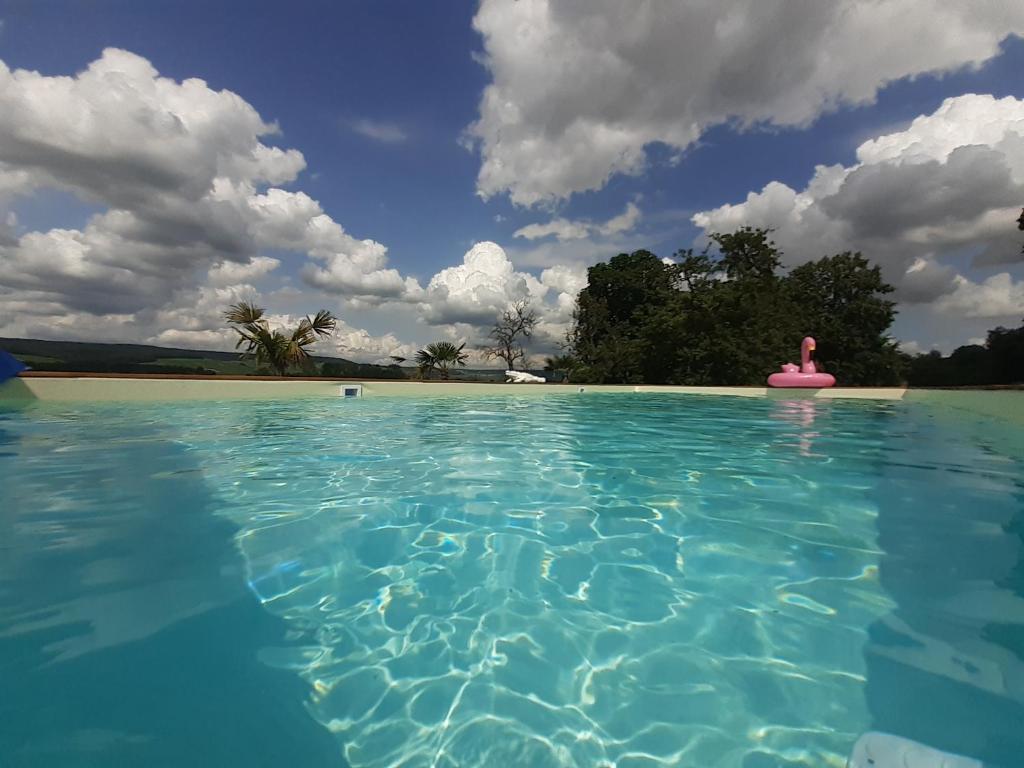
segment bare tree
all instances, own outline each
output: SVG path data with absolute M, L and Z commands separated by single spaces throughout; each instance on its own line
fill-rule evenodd
M 538 321 L 536 314 L 527 300 L 520 300 L 504 311 L 488 335 L 493 341 L 493 345 L 481 349 L 486 359 L 502 359 L 506 364 L 508 370 L 515 370 L 517 361 L 525 361 L 525 353 L 521 341 L 530 338 Z

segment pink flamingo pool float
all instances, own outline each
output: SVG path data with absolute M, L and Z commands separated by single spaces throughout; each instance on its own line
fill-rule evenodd
M 835 379 L 831 374 L 817 372 L 815 364 L 811 358 L 811 354 L 816 348 L 815 339 L 806 336 L 801 343 L 801 364 L 799 368 L 790 362 L 781 366 L 782 372 L 771 374 L 768 378 L 768 385 L 774 387 L 799 388 L 822 388 L 835 386 Z

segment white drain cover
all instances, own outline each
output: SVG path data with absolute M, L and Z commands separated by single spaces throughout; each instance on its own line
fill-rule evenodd
M 983 768 L 982 763 L 973 759 L 937 750 L 909 739 L 879 732 L 868 732 L 861 736 L 855 744 L 847 764 L 848 768 Z

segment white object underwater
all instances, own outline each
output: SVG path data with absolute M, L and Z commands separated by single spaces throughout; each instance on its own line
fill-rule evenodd
M 522 371 L 506 370 L 505 373 L 506 379 L 506 383 L 545 383 L 547 379 Z
M 862 735 L 855 744 L 846 768 L 983 768 L 982 763 L 974 759 L 938 750 L 908 739 L 880 732 L 869 732 Z

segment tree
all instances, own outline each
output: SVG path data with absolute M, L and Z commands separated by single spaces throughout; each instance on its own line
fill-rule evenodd
M 927 353 L 912 355 L 908 355 L 907 366 L 907 375 L 908 383 L 912 386 L 952 386 L 956 384 L 952 379 L 947 361 L 938 350 L 932 350 Z
M 807 263 L 793 269 L 785 280 L 792 310 L 799 319 L 799 334 L 814 336 L 818 343 L 815 358 L 843 384 L 851 386 L 889 386 L 899 384 L 904 373 L 895 342 L 885 334 L 895 318 L 895 303 L 885 297 L 895 289 L 884 281 L 879 266 L 873 266 L 859 253 L 846 252 Z
M 679 293 L 676 270 L 648 251 L 641 250 L 628 254 L 622 252 L 605 263 L 600 263 L 588 269 L 588 284 L 579 294 L 569 341 L 574 355 L 580 363 L 579 373 L 583 380 L 599 383 L 660 383 L 666 379 L 670 362 L 656 352 L 663 347 L 665 339 L 656 314 L 676 301 Z
M 505 362 L 507 370 L 514 370 L 517 361 L 525 361 L 525 352 L 520 339 L 530 339 L 538 321 L 535 313 L 527 300 L 520 300 L 504 311 L 488 335 L 494 342 L 491 346 L 485 347 L 482 351 L 486 359 L 501 359 Z
M 405 373 L 401 368 L 392 365 L 384 366 L 373 364 L 361 363 L 340 359 L 324 362 L 321 366 L 320 375 L 324 377 L 337 378 L 362 378 L 385 379 L 405 379 Z
M 264 315 L 265 310 L 250 302 L 240 301 L 229 308 L 224 314 L 225 319 L 239 337 L 235 349 L 244 348 L 242 359 L 254 358 L 258 364 L 268 366 L 281 376 L 285 376 L 290 367 L 295 366 L 307 371 L 314 367 L 307 348 L 320 339 L 330 336 L 336 328 L 337 320 L 329 311 L 321 309 L 313 318 L 306 316 L 293 331 L 271 329 Z
M 424 348 L 416 352 L 415 359 L 422 376 L 428 377 L 432 371 L 438 371 L 442 379 L 448 380 L 451 367 L 459 366 L 465 367 L 468 356 L 464 351 L 465 343 L 457 346 L 450 342 L 443 341 L 429 344 Z
M 760 385 L 782 363 L 793 359 L 803 337 L 811 333 L 819 342 L 818 361 L 848 385 L 898 384 L 904 359 L 886 333 L 895 315 L 894 304 L 885 297 L 893 289 L 882 280 L 880 271 L 859 254 L 845 253 L 811 262 L 784 274 L 781 268 L 781 253 L 770 239 L 770 230 L 745 227 L 731 234 L 714 233 L 704 253 L 681 250 L 667 263 L 648 251 L 621 254 L 588 270 L 588 285 L 580 292 L 568 345 L 579 362 L 573 380 L 601 383 L 631 383 L 707 385 Z
M 544 370 L 552 375 L 552 377 L 560 376 L 562 381 L 569 382 L 573 371 L 578 363 L 572 355 L 555 355 L 546 358 L 545 363 Z
M 908 363 L 908 381 L 913 386 L 960 387 L 980 386 L 997 383 L 991 352 L 985 346 L 972 344 L 958 347 L 947 357 L 943 357 L 937 350 L 911 358 Z
M 1024 383 L 1024 323 L 1018 329 L 1007 329 L 1003 327 L 998 327 L 989 331 L 987 336 L 986 345 L 992 357 L 991 363 L 993 371 L 994 383 Z
M 985 345 L 965 345 L 954 350 L 948 357 L 944 357 L 937 351 L 908 357 L 908 380 L 911 385 L 945 387 L 1014 384 L 1024 384 L 1024 323 L 1019 328 L 1013 329 L 998 327 L 988 331 Z
M 777 280 L 776 270 L 781 266 L 781 253 L 776 247 L 774 242 L 769 240 L 770 229 L 753 228 L 748 226 L 742 228 L 731 234 L 713 233 L 709 238 L 719 247 L 721 254 L 719 265 L 729 279 L 733 280 L 744 279 L 772 282 Z
M 784 279 L 777 272 L 781 265 L 781 253 L 770 238 L 770 230 L 744 227 L 731 234 L 713 233 L 710 240 L 718 249 L 717 259 L 712 260 L 712 272 L 702 290 L 690 292 L 686 303 L 690 322 L 685 325 L 686 346 L 693 346 L 699 354 L 690 353 L 677 377 L 691 383 L 734 385 L 763 384 L 766 376 L 793 355 L 806 331 L 801 330 L 785 288 Z

